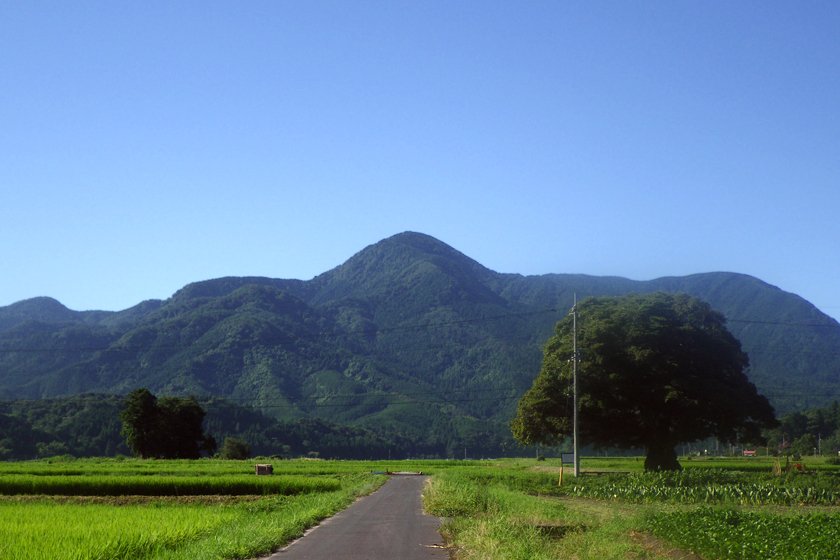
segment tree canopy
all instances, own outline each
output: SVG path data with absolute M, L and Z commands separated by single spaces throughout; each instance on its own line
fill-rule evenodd
M 724 317 L 702 301 L 686 295 L 657 294 L 591 298 L 578 305 L 577 337 L 579 359 L 578 378 L 580 435 L 584 444 L 625 448 L 645 448 L 647 455 L 644 467 L 649 470 L 679 469 L 674 449 L 678 443 L 714 436 L 724 441 L 760 441 L 762 428 L 776 424 L 774 410 L 745 375 L 750 361 L 735 337 L 726 329 Z M 512 425 L 514 436 L 523 443 L 557 444 L 572 432 L 572 392 L 571 383 L 573 362 L 572 319 L 570 315 L 556 325 L 555 334 L 546 344 L 540 373 L 519 403 Z
M 205 435 L 202 428 L 205 412 L 194 398 L 163 397 L 159 399 L 146 389 L 140 388 L 128 394 L 120 416 L 123 424 L 122 434 L 129 448 L 137 455 L 144 458 L 199 458 L 202 451 L 215 452 L 215 442 L 212 437 Z

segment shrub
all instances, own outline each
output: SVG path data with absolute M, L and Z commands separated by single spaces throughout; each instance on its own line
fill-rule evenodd
M 244 441 L 237 438 L 230 437 L 226 437 L 224 441 L 220 455 L 222 459 L 241 460 L 246 459 L 250 457 L 251 451 L 250 446 Z

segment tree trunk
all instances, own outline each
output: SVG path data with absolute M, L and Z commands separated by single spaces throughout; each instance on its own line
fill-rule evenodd
M 681 466 L 678 461 L 673 444 L 656 442 L 647 446 L 647 453 L 644 465 L 645 471 L 670 471 L 681 470 Z

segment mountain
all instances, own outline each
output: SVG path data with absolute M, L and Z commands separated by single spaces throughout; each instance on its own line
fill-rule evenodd
M 840 325 L 801 298 L 746 275 L 719 272 L 641 282 L 616 277 L 558 274 L 531 276 L 496 273 L 440 241 L 424 234 L 404 232 L 367 247 L 339 266 L 308 281 L 247 277 L 222 278 L 189 284 L 164 301 L 148 301 L 121 312 L 75 312 L 48 298 L 36 298 L 0 308 L 0 399 L 41 399 L 93 392 L 122 394 L 141 385 L 159 393 L 220 397 L 250 406 L 278 420 L 319 419 L 387 435 L 397 434 L 431 454 L 450 455 L 465 447 L 499 450 L 510 443 L 507 425 L 519 398 L 539 371 L 542 346 L 577 297 L 661 291 L 685 292 L 705 300 L 728 317 L 729 326 L 751 358 L 750 377 L 781 413 L 829 403 L 840 395 Z

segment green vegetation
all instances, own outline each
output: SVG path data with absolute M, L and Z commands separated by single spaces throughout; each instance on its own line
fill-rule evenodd
M 10 475 L 0 475 L 0 495 L 20 495 L 116 496 L 129 495 L 156 496 L 230 495 L 288 495 L 339 490 L 340 480 L 321 477 L 290 476 L 256 477 L 252 475 L 240 475 L 186 476 L 182 475 L 158 476 L 138 475 L 93 476 L 63 475 L 52 476 Z
M 130 392 L 126 397 L 120 416 L 122 423 L 121 433 L 125 439 L 126 443 L 135 455 L 144 458 L 181 458 L 196 459 L 200 457 L 203 450 L 211 454 L 215 451 L 216 444 L 213 438 L 204 434 L 202 428 L 205 412 L 193 397 L 186 398 L 166 397 L 159 399 L 144 387 Z
M 771 449 L 777 449 L 782 453 L 802 457 L 811 456 L 816 452 L 836 457 L 840 451 L 840 402 L 835 401 L 826 407 L 816 408 L 800 412 L 794 412 L 782 418 L 780 426 L 767 432 L 768 444 Z
M 244 441 L 240 439 L 232 437 L 227 437 L 225 439 L 220 452 L 220 458 L 224 459 L 239 460 L 247 459 L 251 454 L 250 446 Z
M 706 303 L 683 294 L 657 294 L 588 299 L 575 307 L 583 326 L 573 329 L 574 317 L 567 317 L 557 324 L 555 336 L 546 345 L 542 368 L 532 387 L 523 397 L 512 425 L 515 437 L 524 443 L 558 444 L 572 433 L 572 379 L 575 362 L 579 360 L 578 389 L 582 439 L 591 444 L 628 449 L 641 448 L 646 449 L 645 470 L 679 470 L 675 448 L 680 442 L 700 440 L 712 436 L 727 442 L 761 440 L 761 427 L 773 427 L 776 423 L 773 410 L 765 397 L 759 395 L 745 373 L 749 360 L 737 341 L 726 328 L 724 317 Z M 578 346 L 586 349 L 582 358 L 574 355 Z
M 836 468 L 819 462 L 812 465 L 812 470 L 776 476 L 771 473 L 773 461 L 737 459 L 687 462 L 684 472 L 641 473 L 642 460 L 584 459 L 584 471 L 603 473 L 567 479 L 562 487 L 557 484 L 558 465 L 554 461 L 536 462 L 531 460 L 501 461 L 480 467 L 448 469 L 436 476 L 425 492 L 425 504 L 431 512 L 447 518 L 443 530 L 458 559 L 552 559 L 570 557 L 582 559 L 673 558 L 677 547 L 702 554 L 706 560 L 767 558 L 781 560 L 838 557 L 836 534 L 840 525 L 840 475 Z
M 575 496 L 604 499 L 617 499 L 633 503 L 665 503 L 763 505 L 808 506 L 821 505 L 840 506 L 840 479 L 836 473 L 813 473 L 806 476 L 792 473 L 785 476 L 775 476 L 768 472 L 760 473 L 747 473 L 716 469 L 693 469 L 677 473 L 648 473 L 625 476 L 606 476 L 593 480 L 569 483 L 568 494 Z
M 840 466 L 814 458 L 801 470 L 773 474 L 774 458 L 687 459 L 681 472 L 644 473 L 641 458 L 583 458 L 584 477 L 572 478 L 567 471 L 563 486 L 558 485 L 559 460 L 429 461 L 364 462 L 311 460 L 272 461 L 276 475 L 255 477 L 252 462 L 215 460 L 58 459 L 0 464 L 0 557 L 14 559 L 65 558 L 244 559 L 264 555 L 301 534 L 308 526 L 348 505 L 357 496 L 374 490 L 385 478 L 373 472 L 405 470 L 432 474 L 423 496 L 428 512 L 446 518 L 442 530 L 456 560 L 640 559 L 666 560 L 676 548 L 701 554 L 705 560 L 764 558 L 782 560 L 838 558 L 836 546 L 840 524 Z M 63 494 L 45 495 L 54 484 L 63 484 Z
M 149 301 L 120 312 L 74 312 L 52 299 L 38 298 L 0 308 L 0 399 L 17 402 L 0 403 L 0 457 L 10 458 L 129 453 L 120 439 L 118 417 L 77 401 L 53 401 L 41 408 L 37 400 L 93 392 L 123 395 L 138 387 L 147 387 L 157 395 L 194 396 L 207 413 L 205 429 L 221 443 L 229 435 L 249 443 L 254 454 L 294 455 L 316 451 L 321 457 L 376 458 L 399 457 L 464 457 L 464 447 L 472 458 L 523 454 L 510 435 L 509 424 L 519 400 L 539 371 L 542 345 L 574 297 L 656 292 L 687 293 L 705 300 L 729 318 L 728 326 L 750 357 L 750 378 L 782 414 L 839 399 L 835 373 L 840 369 L 840 326 L 798 297 L 743 275 L 716 273 L 644 282 L 576 275 L 523 276 L 496 273 L 427 235 L 404 233 L 368 247 L 338 267 L 309 281 L 256 278 L 223 278 L 190 284 L 165 301 Z M 220 398 L 232 405 L 214 417 L 214 401 L 222 409 Z M 66 406 L 68 414 L 52 413 L 44 408 Z M 7 438 L 7 433 L 26 434 L 26 439 Z M 255 410 L 233 413 L 247 404 Z
M 237 461 L 54 460 L 22 463 L 0 463 L 0 557 L 11 559 L 105 559 L 109 558 L 166 559 L 218 559 L 251 558 L 268 553 L 303 533 L 306 528 L 345 507 L 357 497 L 376 488 L 385 477 L 365 473 L 364 465 L 318 461 L 283 462 L 274 469 L 284 474 L 258 477 L 246 474 L 254 465 Z
M 840 558 L 840 550 L 837 545 L 840 541 L 840 514 L 810 513 L 793 516 L 783 516 L 760 512 L 752 512 L 728 509 L 697 508 L 690 511 L 651 515 L 647 527 L 655 534 L 710 558 L 731 559 L 735 560 L 761 558 L 830 560 Z

